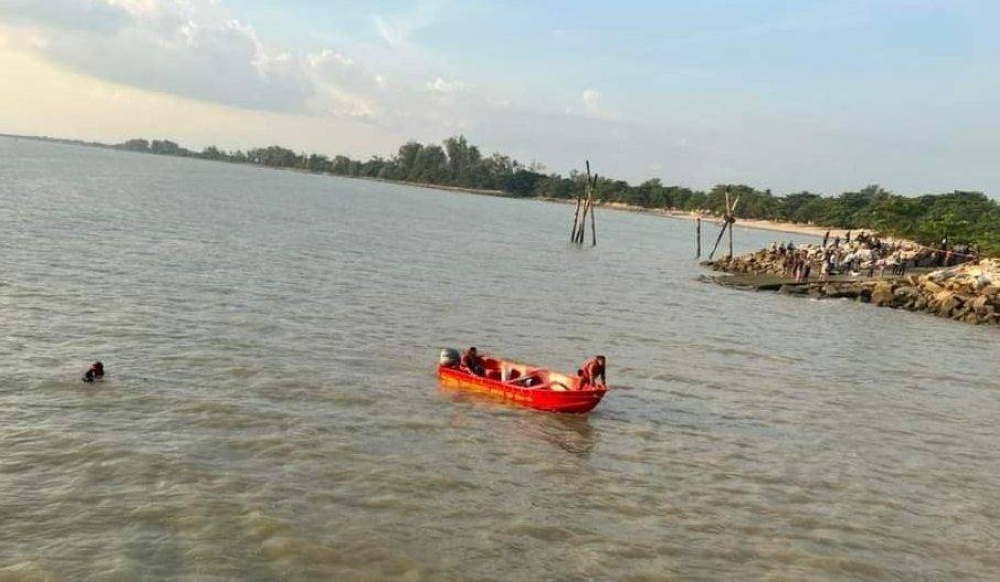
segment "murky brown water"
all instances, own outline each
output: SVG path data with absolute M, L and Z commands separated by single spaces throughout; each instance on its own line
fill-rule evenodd
M 691 224 L 636 214 L 601 212 L 598 248 L 580 250 L 566 243 L 572 210 L 566 207 L 192 161 L 0 139 L 0 356 L 6 379 L 0 386 L 0 580 L 990 580 L 1000 571 L 1000 348 L 996 331 L 861 305 L 738 292 L 696 282 Z M 468 345 L 568 370 L 596 351 L 608 354 L 613 391 L 589 418 L 540 414 L 440 391 L 432 374 L 438 347 Z M 90 359 L 103 359 L 111 376 L 93 387 L 78 380 Z M 774 235 L 737 230 L 738 244 L 759 247 Z

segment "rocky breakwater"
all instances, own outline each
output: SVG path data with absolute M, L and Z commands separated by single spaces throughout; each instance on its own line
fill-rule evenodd
M 722 284 L 817 298 L 844 298 L 875 305 L 931 314 L 967 323 L 1000 325 L 1000 259 L 986 259 L 953 267 L 908 274 L 890 274 L 869 277 L 865 274 L 848 273 L 796 280 L 787 277 L 779 257 L 767 257 L 771 253 L 764 252 L 707 263 L 706 266 L 732 274 L 713 278 L 714 281 Z

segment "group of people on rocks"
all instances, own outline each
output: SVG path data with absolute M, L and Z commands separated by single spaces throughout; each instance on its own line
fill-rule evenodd
M 904 243 L 883 240 L 873 233 L 865 231 L 858 233 L 852 240 L 851 231 L 846 232 L 843 241 L 836 235 L 831 244 L 828 230 L 821 245 L 801 245 L 797 248 L 792 242 L 784 243 L 772 243 L 769 251 L 776 255 L 782 274 L 794 278 L 795 282 L 803 282 L 808 281 L 814 267 L 820 268 L 820 281 L 826 281 L 832 274 L 847 273 L 855 275 L 867 273 L 868 277 L 882 276 L 888 268 L 893 275 L 904 275 L 910 258 L 904 257 Z

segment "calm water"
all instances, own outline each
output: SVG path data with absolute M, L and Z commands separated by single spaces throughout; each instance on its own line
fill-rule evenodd
M 732 291 L 696 281 L 691 223 L 636 214 L 601 212 L 598 248 L 582 250 L 567 244 L 571 207 L 0 138 L 0 358 L 7 380 L 0 385 L 0 580 L 945 580 L 995 580 L 1000 570 L 1000 336 L 997 331 L 862 305 Z M 433 374 L 438 348 L 473 344 L 489 351 L 570 371 L 593 352 L 607 353 L 614 390 L 588 418 L 529 412 L 439 390 Z M 103 359 L 111 376 L 93 387 L 78 380 L 92 359 Z M 736 229 L 738 245 L 761 246 L 776 235 Z

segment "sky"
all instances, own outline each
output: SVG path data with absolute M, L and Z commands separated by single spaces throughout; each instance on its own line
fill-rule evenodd
M 0 132 L 117 142 L 133 137 L 169 138 L 195 150 L 212 144 L 228 150 L 277 144 L 302 151 L 358 157 L 391 156 L 404 141 L 436 142 L 461 133 L 488 154 L 497 151 L 561 174 L 581 167 L 587 158 L 599 174 L 637 182 L 656 177 L 667 183 L 705 189 L 719 183 L 743 183 L 780 194 L 805 190 L 833 194 L 874 184 L 905 195 L 975 189 L 1000 198 L 1000 168 L 991 155 L 1000 149 L 1000 83 L 1000 2 L 965 0 L 806 0 L 598 1 L 372 0 L 0 0 Z

